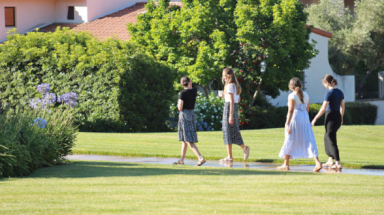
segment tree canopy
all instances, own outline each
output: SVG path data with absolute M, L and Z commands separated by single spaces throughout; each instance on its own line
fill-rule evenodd
M 321 0 L 319 4 L 313 4 L 306 10 L 310 14 L 308 23 L 327 31 L 332 32 L 333 36 L 329 44 L 329 60 L 331 65 L 335 72 L 342 75 L 351 74 L 355 74 L 357 79 L 356 87 L 358 94 L 358 98 L 361 98 L 362 89 L 366 79 L 375 69 L 384 66 L 384 16 L 382 12 L 384 9 L 384 0 L 366 0 L 356 1 L 355 6 L 355 13 L 353 16 L 348 8 L 344 8 L 344 1 Z
M 267 71 L 263 76 L 263 90 L 274 98 L 279 94 L 279 90 L 286 90 L 289 79 L 300 74 L 296 73 L 309 67 L 309 60 L 317 54 L 313 44 L 309 40 L 310 28 L 305 28 L 308 14 L 304 10 L 304 5 L 295 0 L 213 0 L 209 1 L 197 0 L 182 0 L 183 7 L 169 6 L 169 0 L 159 0 L 158 5 L 152 0 L 146 4 L 146 13 L 139 14 L 137 24 L 127 24 L 132 40 L 146 47 L 156 58 L 166 62 L 181 75 L 188 75 L 194 81 L 206 87 L 213 80 L 220 80 L 222 69 L 228 66 L 237 69 L 237 75 L 244 80 L 245 88 L 250 93 L 256 89 L 261 76 L 259 65 L 264 58 L 268 65 Z M 241 59 L 239 54 L 244 43 L 253 48 L 251 53 Z M 239 63 L 244 65 L 250 62 L 247 69 L 240 73 Z

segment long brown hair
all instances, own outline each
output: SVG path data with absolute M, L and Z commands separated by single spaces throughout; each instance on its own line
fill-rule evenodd
M 241 94 L 242 90 L 242 89 L 239 83 L 238 82 L 238 81 L 234 72 L 232 69 L 227 67 L 223 70 L 224 74 L 227 78 L 227 80 L 224 87 L 224 94 L 226 94 L 226 86 L 231 83 L 234 83 L 236 86 L 237 91 L 236 94 L 239 95 Z
M 289 83 L 289 89 L 290 89 L 296 92 L 296 93 L 300 99 L 303 104 L 304 102 L 304 96 L 302 88 L 302 84 L 300 79 L 296 77 L 295 77 L 291 79 Z
M 336 85 L 338 84 L 336 79 L 333 79 L 335 78 L 331 75 L 327 74 L 322 78 L 322 82 L 325 82 L 331 84 Z

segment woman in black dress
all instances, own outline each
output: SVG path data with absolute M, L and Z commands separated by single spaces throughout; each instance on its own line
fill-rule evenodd
M 314 126 L 317 120 L 325 113 L 325 127 L 326 131 L 324 139 L 326 153 L 329 157 L 328 161 L 322 165 L 329 167 L 333 169 L 341 169 L 342 167 L 340 161 L 339 150 L 338 148 L 336 134 L 338 130 L 343 123 L 343 117 L 345 109 L 344 96 L 343 92 L 335 87 L 337 84 L 337 80 L 333 78 L 333 76 L 328 74 L 323 77 L 322 82 L 323 86 L 329 90 L 325 95 L 324 101 L 322 106 L 318 113 L 315 117 L 312 122 L 312 126 Z M 333 163 L 333 159 L 335 160 L 335 164 Z
M 200 166 L 206 162 L 200 153 L 195 143 L 198 142 L 196 130 L 196 125 L 194 108 L 196 100 L 197 94 L 197 89 L 192 88 L 192 82 L 187 76 L 183 76 L 180 81 L 181 84 L 184 88 L 184 90 L 180 92 L 178 103 L 178 110 L 180 111 L 179 115 L 178 130 L 179 141 L 182 141 L 181 158 L 177 161 L 172 164 L 184 164 L 184 159 L 186 154 L 187 146 L 189 146 L 198 158 L 198 162 L 197 166 Z

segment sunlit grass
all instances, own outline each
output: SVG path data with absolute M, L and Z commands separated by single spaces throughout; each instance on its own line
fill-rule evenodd
M 68 165 L 40 169 L 28 177 L 22 178 L 4 179 L 0 180 L 0 214 L 216 214 L 382 214 L 384 210 L 384 177 L 359 175 L 306 173 L 275 171 L 263 171 L 248 169 L 215 168 L 148 164 L 103 162 L 93 162 L 79 161 Z

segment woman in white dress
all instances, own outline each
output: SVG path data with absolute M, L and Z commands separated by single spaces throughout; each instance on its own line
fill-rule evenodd
M 318 158 L 318 151 L 312 128 L 310 123 L 308 111 L 309 111 L 309 96 L 306 92 L 302 91 L 302 85 L 300 79 L 296 78 L 292 78 L 289 83 L 289 89 L 293 91 L 288 97 L 288 110 L 286 122 L 285 127 L 285 140 L 278 157 L 284 158 L 284 163 L 282 166 L 276 167 L 280 170 L 289 170 L 289 159 L 308 158 L 314 158 L 317 166 L 312 170 L 316 172 L 322 169 L 322 166 Z

